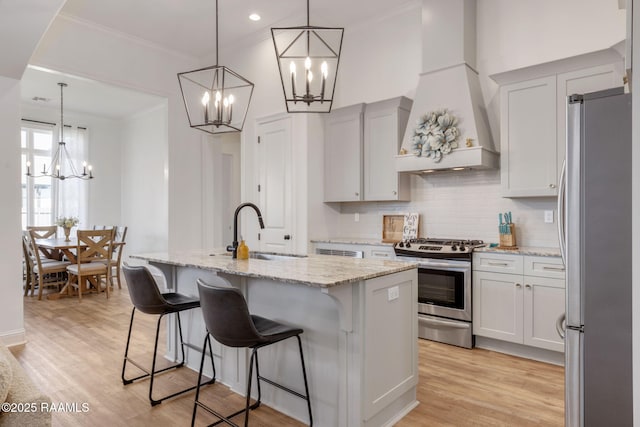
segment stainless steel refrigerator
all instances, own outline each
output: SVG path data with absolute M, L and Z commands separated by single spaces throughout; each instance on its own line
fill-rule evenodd
M 565 398 L 566 427 L 633 426 L 632 377 L 632 324 L 631 273 L 632 267 L 631 224 L 632 203 L 631 122 L 631 96 L 619 88 L 569 97 L 567 109 L 567 152 L 560 182 L 560 195 L 558 199 L 560 246 L 566 267 L 565 372 Z

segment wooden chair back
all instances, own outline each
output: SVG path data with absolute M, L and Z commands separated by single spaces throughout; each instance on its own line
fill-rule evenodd
M 108 229 L 106 230 L 78 230 L 77 233 L 78 246 L 77 251 L 77 258 L 78 264 L 94 261 L 107 261 L 111 260 L 113 252 L 113 245 L 114 229 Z
M 36 233 L 32 235 L 34 239 L 39 239 L 54 238 L 56 237 L 57 229 L 58 228 L 55 224 L 51 226 L 28 226 L 26 230 Z

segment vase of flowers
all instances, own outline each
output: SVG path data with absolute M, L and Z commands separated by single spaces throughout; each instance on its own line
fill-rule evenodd
M 456 118 L 445 109 L 429 112 L 418 119 L 412 138 L 415 156 L 432 158 L 436 162 L 440 162 L 443 156 L 450 153 L 454 149 L 458 147 L 457 141 L 459 134 L 456 124 L 457 122 Z
M 62 227 L 65 235 L 65 240 L 66 242 L 70 241 L 70 236 L 71 228 L 79 223 L 79 219 L 76 217 L 59 217 L 56 221 L 56 225 Z

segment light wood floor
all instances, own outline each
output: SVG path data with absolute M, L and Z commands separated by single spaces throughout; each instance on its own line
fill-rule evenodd
M 127 289 L 115 289 L 108 301 L 104 294 L 87 295 L 80 304 L 75 298 L 50 301 L 25 296 L 25 323 L 28 344 L 11 349 L 31 377 L 55 403 L 88 403 L 89 412 L 54 413 L 53 426 L 189 426 L 193 404 L 193 392 L 151 408 L 148 401 L 148 381 L 123 386 L 120 379 L 122 361 L 131 307 Z M 563 368 L 522 359 L 480 349 L 468 350 L 420 339 L 420 381 L 418 391 L 419 406 L 398 423 L 399 427 L 420 426 L 563 426 Z M 143 356 L 152 348 L 156 316 L 136 315 L 131 354 L 143 362 L 151 360 Z M 206 387 L 207 402 L 225 412 L 241 407 L 244 401 L 221 384 Z M 251 426 L 297 426 L 301 424 L 263 405 L 251 414 Z M 156 383 L 158 393 L 193 384 L 197 375 L 185 368 L 160 376 Z M 215 421 L 200 410 L 197 425 Z

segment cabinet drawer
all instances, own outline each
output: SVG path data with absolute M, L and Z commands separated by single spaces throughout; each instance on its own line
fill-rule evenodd
M 387 248 L 385 247 L 372 247 L 370 253 L 370 257 L 373 258 L 390 259 L 394 259 L 395 257 L 395 253 L 392 247 Z
M 520 255 L 513 255 L 493 253 L 483 252 L 473 252 L 473 270 L 503 273 L 519 274 L 523 274 L 523 257 Z
M 565 279 L 565 268 L 561 258 L 553 257 L 531 256 L 524 256 L 524 274 L 530 276 L 546 277 L 560 279 Z

